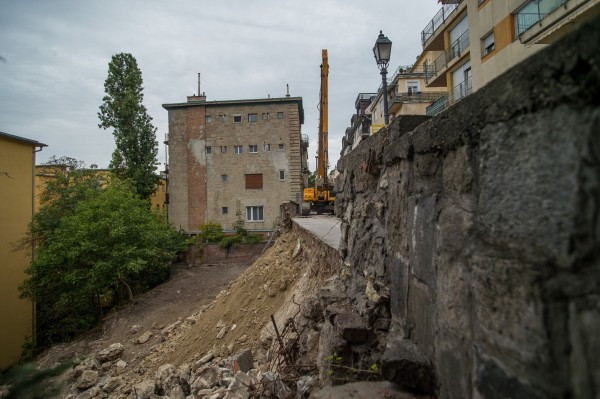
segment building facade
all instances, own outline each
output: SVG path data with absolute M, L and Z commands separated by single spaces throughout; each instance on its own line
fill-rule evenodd
M 0 190 L 0 201 L 3 205 L 0 209 L 0 253 L 2 260 L 0 270 L 0 316 L 3 321 L 0 328 L 0 370 L 10 366 L 19 360 L 24 343 L 35 340 L 34 315 L 34 308 L 31 302 L 19 298 L 18 286 L 27 278 L 25 271 L 31 259 L 31 252 L 22 250 L 14 250 L 15 243 L 24 237 L 34 211 L 34 169 L 36 152 L 46 145 L 36 141 L 0 132 L 0 182 L 2 186 Z
M 513 66 L 600 13 L 600 0 L 442 0 L 442 7 L 421 32 L 421 39 L 425 61 L 425 83 L 427 87 L 446 89 L 446 94 L 426 109 L 429 115 L 435 115 L 454 103 L 477 90 Z
M 304 121 L 302 98 L 293 97 L 224 101 L 206 101 L 206 96 L 190 96 L 186 103 L 166 104 L 162 106 L 168 111 L 169 123 L 168 143 L 169 163 L 168 172 L 169 222 L 191 234 L 197 232 L 200 225 L 210 222 L 221 224 L 226 231 L 231 230 L 234 222 L 239 218 L 245 221 L 247 229 L 257 231 L 269 231 L 273 229 L 282 202 L 292 200 L 300 203 L 308 174 L 307 155 L 308 137 L 301 134 L 301 126 Z

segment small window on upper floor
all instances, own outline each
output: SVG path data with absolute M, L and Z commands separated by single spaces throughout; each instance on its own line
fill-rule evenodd
M 279 180 L 285 180 L 285 170 L 279 170 Z
M 222 182 L 227 182 L 228 180 L 228 175 L 226 174 L 222 174 L 221 176 Z
M 249 145 L 249 153 L 258 153 L 258 146 L 256 145 Z
M 205 148 L 206 150 L 206 154 L 210 154 L 212 153 L 212 149 L 211 146 L 207 146 Z
M 221 122 L 225 122 L 227 119 L 227 115 L 225 114 L 221 114 L 219 115 L 219 119 Z
M 491 52 L 495 50 L 494 36 L 494 32 L 492 31 L 481 39 L 482 43 L 482 57 L 487 55 L 491 53 Z
M 243 146 L 239 145 L 240 146 L 234 146 L 234 154 L 242 154 L 243 150 Z
M 205 122 L 208 123 L 212 122 L 212 116 L 210 115 L 206 115 L 205 118 Z
M 248 114 L 248 121 L 251 122 L 256 122 L 257 120 L 257 114 Z
M 227 151 L 227 146 L 220 146 L 220 152 L 222 153 L 226 153 Z
M 281 142 L 278 146 L 279 151 L 284 151 L 284 144 L 282 143 Z
M 271 147 L 270 144 L 264 144 L 264 151 L 271 151 Z
M 263 120 L 267 120 L 270 119 L 270 113 L 262 113 L 262 118 Z
M 228 214 L 228 207 L 222 207 L 222 214 Z
M 282 112 L 277 112 L 277 119 L 284 119 L 284 113 Z
M 239 115 L 233 115 L 233 123 L 241 123 L 242 121 L 242 116 L 241 114 Z

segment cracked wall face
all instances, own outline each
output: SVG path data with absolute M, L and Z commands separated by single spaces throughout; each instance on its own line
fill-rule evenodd
M 437 378 L 437 392 L 440 397 L 461 398 L 492 397 L 592 397 L 600 391 L 600 365 L 588 355 L 599 352 L 600 288 L 594 283 L 600 275 L 600 75 L 600 55 L 591 43 L 600 42 L 599 20 L 536 55 L 436 117 L 412 129 L 410 117 L 399 117 L 389 127 L 368 139 L 338 162 L 336 213 L 342 220 L 340 253 L 352 276 L 346 283 L 357 311 L 367 320 L 388 300 L 392 315 L 391 331 L 377 334 L 377 339 L 389 344 L 382 357 L 395 365 L 394 353 L 407 353 L 409 341 L 431 366 Z

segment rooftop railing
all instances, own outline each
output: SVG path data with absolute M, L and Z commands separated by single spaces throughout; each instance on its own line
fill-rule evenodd
M 436 31 L 439 27 L 443 25 L 446 20 L 458 7 L 460 0 L 451 4 L 446 4 L 442 6 L 442 7 L 429 23 L 426 26 L 421 33 L 421 38 L 423 47 L 427 41 Z
M 458 39 L 453 42 L 451 46 L 447 49 L 430 65 L 425 64 L 425 80 L 428 85 L 430 80 L 436 76 L 447 67 L 450 62 L 456 58 L 460 57 L 469 46 L 470 43 L 469 38 L 469 30 L 466 30 Z

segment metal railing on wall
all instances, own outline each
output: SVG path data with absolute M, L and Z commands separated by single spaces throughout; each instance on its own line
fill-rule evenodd
M 426 115 L 430 116 L 434 116 L 436 115 L 461 99 L 472 93 L 472 79 L 470 78 L 454 87 L 451 91 L 442 96 L 438 99 L 432 104 L 426 108 Z
M 460 1 L 453 4 L 449 4 L 443 5 L 441 9 L 438 12 L 422 31 L 421 36 L 422 45 L 424 46 L 427 41 L 436 31 L 439 27 L 443 25 L 447 18 L 457 9 Z
M 517 12 L 515 15 L 515 24 L 516 36 L 519 37 L 533 26 L 540 22 L 554 11 L 568 2 L 570 0 L 533 0 L 527 5 L 534 3 L 533 12 L 531 7 L 526 7 L 522 8 L 527 12 Z
M 397 93 L 393 96 L 391 98 L 389 102 L 390 103 L 388 108 L 391 108 L 394 103 L 414 103 L 429 102 L 433 102 L 439 99 L 444 93 L 434 93 L 430 92 L 426 93 L 418 92 L 405 92 L 403 93 Z
M 451 61 L 461 56 L 468 48 L 470 44 L 469 35 L 469 30 L 466 30 L 460 37 L 453 42 L 449 48 L 444 51 L 432 64 L 425 64 L 425 80 L 427 84 L 442 71 L 446 68 Z

